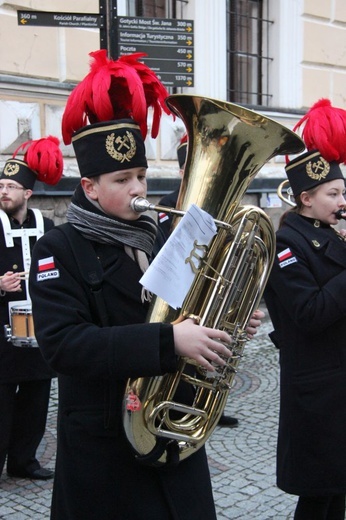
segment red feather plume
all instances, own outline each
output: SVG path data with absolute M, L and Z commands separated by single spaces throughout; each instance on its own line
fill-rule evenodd
M 323 98 L 314 104 L 304 116 L 298 122 L 293 129 L 293 131 L 300 129 L 302 137 L 308 151 L 317 149 L 326 160 L 346 164 L 346 111 L 340 108 L 332 107 L 330 100 Z
M 93 60 L 90 65 L 90 71 L 71 93 L 68 99 L 62 120 L 62 132 L 64 143 L 70 144 L 73 133 L 88 124 L 124 118 L 132 118 L 139 124 L 144 140 L 147 134 L 147 114 L 149 106 L 154 108 L 154 120 L 151 135 L 156 138 L 159 129 L 159 125 L 162 109 L 168 114 L 172 114 L 163 101 L 169 94 L 154 72 L 148 67 L 137 60 L 146 54 L 139 53 L 123 56 L 117 60 L 108 59 L 105 48 L 89 54 Z
M 63 156 L 59 145 L 60 143 L 59 139 L 53 136 L 48 136 L 48 137 L 26 142 L 19 146 L 13 154 L 13 159 L 21 149 L 26 150 L 24 154 L 24 162 L 26 162 L 29 168 L 37 174 L 37 180 L 50 185 L 55 185 L 61 179 L 63 171 Z
M 171 112 L 165 103 L 165 99 L 168 97 L 169 93 L 153 71 L 145 64 L 137 60 L 147 55 L 144 53 L 135 53 L 133 54 L 123 56 L 118 60 L 127 63 L 135 69 L 140 77 L 143 85 L 147 108 L 152 106 L 153 110 L 153 122 L 151 134 L 153 138 L 156 138 L 159 130 L 161 115 L 163 109 L 169 116 Z

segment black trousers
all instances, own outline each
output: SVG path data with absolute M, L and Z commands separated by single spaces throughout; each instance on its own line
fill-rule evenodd
M 0 415 L 1 419 L 0 438 L 0 476 L 2 474 L 7 454 L 7 471 L 10 473 L 22 472 L 29 473 L 41 467 L 36 457 L 36 451 L 44 435 L 46 424 L 50 394 L 51 380 L 46 380 L 28 381 L 17 383 L 0 384 Z
M 294 520 L 344 520 L 345 516 L 345 495 L 332 495 L 334 496 L 299 497 L 295 513 Z

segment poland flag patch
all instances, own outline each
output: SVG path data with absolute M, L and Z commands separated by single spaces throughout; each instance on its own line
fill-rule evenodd
M 50 257 L 49 257 L 38 260 L 38 266 L 37 281 L 43 281 L 49 279 L 55 278 L 59 278 L 60 277 L 60 273 L 58 269 L 56 269 L 55 264 L 54 257 L 52 256 Z
M 54 256 L 53 258 L 53 256 L 42 259 L 41 258 L 38 262 L 38 271 L 40 272 L 50 270 L 55 268 Z
M 159 212 L 158 218 L 159 216 L 159 222 L 162 223 L 168 220 L 169 218 L 167 214 L 163 212 Z
M 278 256 L 279 264 L 280 268 L 286 267 L 286 266 L 291 264 L 297 262 L 297 260 L 290 249 L 291 248 L 286 248 L 286 249 L 279 253 L 278 252 L 277 258 Z

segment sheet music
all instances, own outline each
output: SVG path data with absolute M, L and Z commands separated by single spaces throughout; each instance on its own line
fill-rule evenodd
M 208 246 L 211 240 L 216 233 L 217 229 L 212 216 L 200 208 L 193 204 L 180 221 L 165 244 L 139 282 L 151 292 L 166 301 L 169 305 L 175 309 L 180 308 L 194 279 L 195 274 L 191 266 L 191 261 L 197 268 L 204 253 L 200 246 Z

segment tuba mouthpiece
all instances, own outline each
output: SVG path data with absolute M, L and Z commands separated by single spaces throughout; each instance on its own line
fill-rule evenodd
M 132 210 L 138 213 L 141 213 L 146 211 L 150 209 L 153 205 L 148 202 L 145 198 L 138 196 L 134 198 L 133 198 L 130 204 Z

